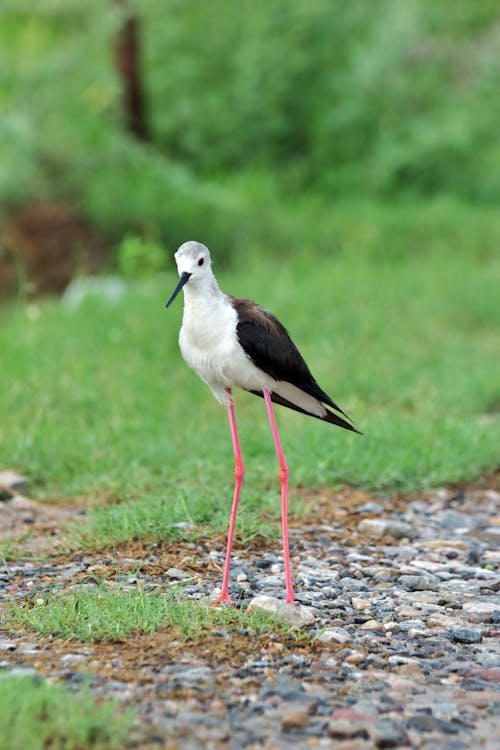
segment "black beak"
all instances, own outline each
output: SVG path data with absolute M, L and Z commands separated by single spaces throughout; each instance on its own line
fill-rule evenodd
M 171 296 L 166 304 L 167 309 L 171 304 L 182 288 L 186 284 L 190 277 L 192 273 L 183 272 L 180 277 L 178 282 Z

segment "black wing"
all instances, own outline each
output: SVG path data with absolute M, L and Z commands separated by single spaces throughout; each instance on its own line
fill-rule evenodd
M 271 313 L 250 300 L 229 297 L 238 314 L 237 334 L 240 344 L 256 366 L 276 380 L 288 382 L 342 414 L 348 419 L 348 415 L 322 390 L 285 328 Z M 303 411 L 276 394 L 272 394 L 275 402 L 299 411 Z M 356 429 L 341 420 L 341 426 L 354 430 Z M 333 421 L 324 416 L 327 421 Z

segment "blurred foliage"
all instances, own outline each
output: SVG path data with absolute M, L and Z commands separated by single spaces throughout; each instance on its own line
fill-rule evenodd
M 154 127 L 161 145 L 168 151 L 208 171 L 244 168 L 250 162 L 278 166 L 301 184 L 308 181 L 330 188 L 385 192 L 409 187 L 426 193 L 445 188 L 482 200 L 500 191 L 499 89 L 500 77 L 500 7 L 497 2 L 461 0 L 350 1 L 314 0 L 271 0 L 235 3 L 229 8 L 223 0 L 208 3 L 186 2 L 170 2 L 171 16 L 165 24 L 165 2 L 150 2 L 152 16 L 146 32 L 151 41 L 146 59 L 152 100 L 170 104 L 153 109 Z
M 147 278 L 167 269 L 167 255 L 165 249 L 158 243 L 136 235 L 126 235 L 121 241 L 117 248 L 117 261 L 118 269 L 123 276 L 134 278 Z
M 193 235 L 200 226 L 204 239 L 226 248 L 255 231 L 254 223 L 265 222 L 274 240 L 271 211 L 258 196 L 260 184 L 276 196 L 314 191 L 326 199 L 352 194 L 379 198 L 447 193 L 475 203 L 491 203 L 500 199 L 500 7 L 497 0 L 404 0 L 349 0 L 242 0 L 231 4 L 223 0 L 129 0 L 128 7 L 141 19 L 144 77 L 153 142 L 139 143 L 124 130 L 120 82 L 113 60 L 113 49 L 127 6 L 117 2 L 62 0 L 3 0 L 0 10 L 0 206 L 9 206 L 42 196 L 65 199 L 76 205 L 99 227 L 115 238 L 125 231 L 158 236 L 170 247 Z

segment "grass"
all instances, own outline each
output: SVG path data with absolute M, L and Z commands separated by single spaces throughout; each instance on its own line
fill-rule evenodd
M 3 674 L 0 678 L 0 734 L 4 748 L 33 750 L 119 750 L 124 747 L 132 722 L 132 715 L 130 711 L 118 713 L 115 704 L 110 702 L 97 704 L 87 689 L 74 694 L 57 684 L 49 684 L 30 677 L 11 677 Z
M 318 205 L 304 202 L 290 219 L 297 243 L 271 257 L 259 250 L 238 256 L 238 264 L 220 269 L 214 248 L 215 268 L 223 289 L 259 300 L 285 322 L 321 385 L 352 417 L 366 436 L 360 437 L 279 408 L 278 417 L 293 484 L 318 485 L 347 483 L 380 491 L 409 490 L 470 478 L 496 467 L 498 460 L 500 394 L 498 372 L 500 311 L 498 307 L 500 222 L 497 215 L 450 203 L 387 207 L 360 204 L 341 207 L 323 222 L 333 233 L 328 243 Z M 22 302 L 0 311 L 0 447 L 3 465 L 19 469 L 31 478 L 37 498 L 88 495 L 98 501 L 86 531 L 88 543 L 120 541 L 136 536 L 158 539 L 175 532 L 170 524 L 184 521 L 218 530 L 225 528 L 232 489 L 232 456 L 226 413 L 183 362 L 176 343 L 183 301 L 165 312 L 164 305 L 176 280 L 172 261 L 172 272 L 149 282 L 129 282 L 122 300 L 114 304 L 92 296 L 72 310 L 51 299 L 29 306 Z M 247 471 L 238 528 L 249 534 L 269 531 L 268 517 L 278 513 L 278 481 L 273 448 L 262 401 L 238 392 L 236 406 Z M 306 246 L 308 216 L 312 237 L 324 244 Z
M 353 416 L 364 437 L 353 435 L 285 410 L 277 411 L 293 485 L 333 485 L 345 482 L 378 491 L 409 490 L 472 477 L 497 467 L 500 424 L 499 346 L 500 222 L 497 212 L 468 208 L 450 201 L 411 207 L 351 203 L 331 209 L 310 196 L 291 208 L 281 205 L 256 182 L 254 203 L 262 206 L 258 237 L 242 235 L 235 247 L 235 262 L 222 268 L 213 249 L 221 288 L 260 300 L 285 322 L 322 386 Z M 134 538 L 162 539 L 184 533 L 171 525 L 183 521 L 208 530 L 225 530 L 232 491 L 232 458 L 226 414 L 182 360 L 176 343 L 182 303 L 165 312 L 164 304 L 176 280 L 173 271 L 150 282 L 128 282 L 125 297 L 114 305 L 92 296 L 72 310 L 51 299 L 28 305 L 23 299 L 0 310 L 0 451 L 2 466 L 16 468 L 30 477 L 35 497 L 61 499 L 84 495 L 96 500 L 87 523 L 79 522 L 70 536 L 80 546 L 97 547 Z M 41 635 L 84 641 L 122 641 L 166 627 L 179 638 L 203 639 L 211 629 L 246 629 L 250 634 L 287 628 L 273 618 L 186 602 L 168 596 L 101 583 L 94 588 L 45 595 L 42 602 L 10 603 L 2 609 L 4 626 L 29 629 Z M 116 716 L 113 704 L 97 705 L 86 691 L 74 696 L 57 685 L 0 678 L 0 734 L 6 747 L 112 750 L 123 746 L 132 720 L 128 714 Z M 237 393 L 237 412 L 247 472 L 237 529 L 247 534 L 273 534 L 277 527 L 268 521 L 279 514 L 277 468 L 262 401 Z M 13 554 L 8 541 L 0 553 L 6 558 Z M 263 250 L 269 243 L 276 251 L 271 258 Z
M 267 632 L 270 628 L 274 632 L 289 632 L 291 628 L 271 615 L 259 611 L 249 614 L 234 607 L 226 608 L 212 608 L 206 604 L 179 600 L 175 594 L 166 595 L 137 590 L 114 589 L 104 582 L 95 588 L 86 590 L 73 589 L 63 595 L 59 593 L 50 593 L 41 601 L 34 600 L 22 605 L 12 603 L 5 608 L 5 622 L 8 627 L 27 627 L 42 636 L 52 636 L 86 642 L 123 641 L 138 633 L 152 633 L 160 627 L 172 629 L 177 637 L 192 639 L 204 638 L 210 629 L 225 628 L 244 628 L 256 633 Z

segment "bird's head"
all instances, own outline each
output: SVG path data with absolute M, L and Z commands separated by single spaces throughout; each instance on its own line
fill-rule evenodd
M 166 304 L 168 308 L 182 288 L 189 282 L 190 284 L 197 285 L 212 276 L 211 269 L 211 259 L 209 249 L 204 245 L 195 241 L 188 241 L 180 246 L 174 255 L 176 262 L 179 275 L 179 280 L 171 296 Z

